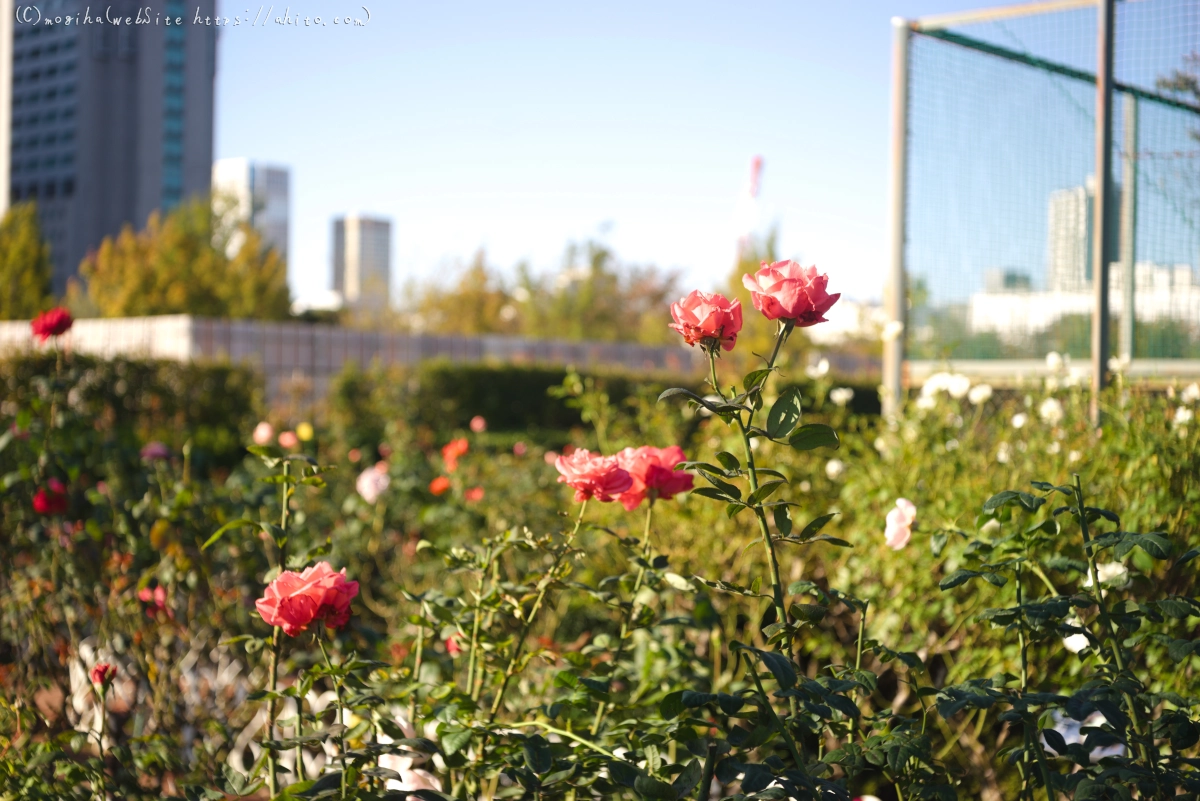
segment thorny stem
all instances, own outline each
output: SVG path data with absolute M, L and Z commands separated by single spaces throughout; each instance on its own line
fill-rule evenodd
M 799 768 L 803 765 L 797 746 L 791 734 L 777 714 L 766 693 L 757 672 L 757 665 L 751 663 L 748 672 L 754 682 L 760 697 L 765 701 L 763 705 L 768 712 L 790 751 L 794 760 L 794 764 Z
M 653 511 L 654 499 L 650 497 L 645 522 L 642 544 L 642 564 L 640 565 L 632 588 L 630 607 L 624 611 L 620 629 L 617 647 L 613 662 L 613 672 L 610 676 L 610 681 L 618 668 L 623 655 L 625 642 L 629 634 L 629 630 L 636 605 L 638 593 L 643 583 L 650 554 L 650 536 Z M 590 731 L 592 736 L 596 735 L 606 713 L 606 708 L 614 705 L 601 700 Z
M 864 648 L 865 631 L 867 612 L 869 601 L 864 601 L 860 613 L 856 650 L 855 669 L 856 673 L 861 670 L 862 657 Z M 861 735 L 861 731 L 856 720 L 853 725 L 856 732 Z M 855 694 L 857 700 L 858 691 L 856 687 Z
M 571 740 L 589 749 L 613 759 L 620 759 L 616 754 L 574 733 L 540 721 L 526 721 L 510 724 L 515 728 L 536 727 Z
M 271 641 L 268 668 L 268 693 L 267 719 L 263 737 L 264 741 L 264 747 L 267 751 L 268 786 L 271 797 L 277 795 L 277 762 L 273 751 L 266 748 L 265 741 L 272 738 L 277 709 L 275 695 L 277 688 L 277 674 L 281 627 L 276 626 L 273 630 Z
M 342 677 L 333 677 L 336 702 L 338 713 L 337 722 L 344 727 L 338 736 L 339 744 L 339 753 L 342 769 L 340 777 L 340 795 L 341 799 L 346 799 L 346 764 L 345 731 L 346 720 L 342 695 Z M 323 642 L 319 638 L 316 638 L 328 670 L 333 674 L 333 667 Z
M 482 615 L 481 606 L 484 584 L 488 566 L 491 560 L 492 552 L 490 544 L 485 551 L 484 565 L 480 573 L 475 601 L 474 617 L 471 636 L 466 685 L 467 693 L 474 697 L 474 689 L 475 683 L 474 679 L 479 647 L 479 633 Z
M 417 693 L 416 684 L 419 682 L 422 663 L 424 632 L 424 626 L 419 624 L 417 635 L 415 661 L 413 676 L 414 687 L 409 702 L 409 722 L 415 729 L 416 725 L 416 711 Z
M 587 506 L 587 501 L 583 501 L 573 529 L 551 567 L 538 584 L 538 592 L 534 604 L 526 616 L 520 633 L 513 646 L 513 652 L 505 671 L 501 685 L 495 696 L 487 722 L 489 726 L 494 721 L 502 704 L 505 693 L 513 675 L 516 671 L 525 641 L 560 564 L 569 551 L 582 523 Z
M 268 689 L 269 693 L 264 741 L 272 738 L 277 711 L 277 700 L 275 696 L 278 677 L 278 661 L 280 645 L 280 626 L 273 629 L 268 669 Z M 290 475 L 291 461 L 284 459 L 283 464 L 283 472 L 284 480 L 281 484 L 281 506 L 280 539 L 276 541 L 280 571 L 286 569 L 286 553 L 289 512 L 290 486 L 287 479 Z M 277 777 L 277 759 L 273 750 L 267 749 L 268 790 L 273 798 L 278 792 Z
M 96 691 L 98 698 L 98 712 L 100 719 L 100 727 L 98 743 L 100 763 L 100 767 L 97 776 L 99 787 L 98 801 L 103 801 L 107 798 L 104 743 L 106 737 L 107 725 L 106 688 L 101 684 Z

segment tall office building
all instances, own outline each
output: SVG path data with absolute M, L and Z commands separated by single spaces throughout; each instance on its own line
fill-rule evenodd
M 274 247 L 286 261 L 288 250 L 289 228 L 289 174 L 286 168 L 262 164 L 243 158 L 228 158 L 215 161 L 212 170 L 212 188 L 214 213 L 218 214 L 226 224 L 249 223 L 262 235 L 265 245 Z M 240 238 L 234 236 L 230 242 L 230 256 L 241 246 Z
M 19 19 L 14 0 L 0 0 L 0 153 L 0 186 L 8 185 L 8 193 L 0 192 L 0 211 L 12 202 L 36 200 L 54 268 L 54 290 L 61 294 L 84 256 L 127 224 L 141 228 L 152 211 L 170 209 L 188 197 L 209 191 L 212 163 L 216 28 L 193 24 L 195 15 L 213 16 L 216 0 L 115 0 L 100 6 L 80 0 L 49 0 L 35 6 L 21 5 Z
M 341 295 L 346 307 L 381 309 L 388 306 L 390 288 L 391 224 L 389 220 L 358 215 L 349 215 L 333 220 L 333 289 Z
M 1091 286 L 1092 276 L 1095 185 L 1094 177 L 1089 176 L 1085 185 L 1053 191 L 1050 196 L 1048 211 L 1048 237 L 1047 290 L 1061 292 L 1079 292 L 1087 290 Z M 1111 207 L 1114 220 L 1120 207 L 1120 189 L 1114 187 Z M 1111 253 L 1118 254 L 1116 238 L 1119 226 L 1112 225 Z

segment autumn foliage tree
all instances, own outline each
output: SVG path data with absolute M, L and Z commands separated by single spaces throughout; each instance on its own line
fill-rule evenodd
M 42 237 L 35 203 L 28 202 L 12 205 L 0 220 L 0 319 L 25 319 L 33 317 L 51 305 L 51 282 L 52 272 L 49 247 Z
M 196 198 L 166 214 L 152 213 L 142 231 L 136 232 L 128 225 L 116 238 L 109 237 L 81 263 L 80 273 L 87 281 L 87 297 L 103 317 L 185 314 L 226 318 L 284 319 L 290 315 L 290 300 L 285 262 L 275 249 L 266 246 L 258 232 L 246 223 L 226 227 L 215 221 L 208 198 Z M 236 236 L 237 248 L 229 246 Z
M 484 253 L 478 253 L 456 283 L 447 287 L 432 285 L 420 290 L 405 325 L 413 330 L 460 335 L 507 334 L 549 339 L 616 341 L 635 341 L 647 344 L 660 344 L 672 341 L 672 333 L 662 321 L 661 309 L 680 295 L 677 273 L 622 263 L 609 248 L 598 242 L 570 245 L 559 270 L 538 276 L 522 264 L 511 279 L 487 264 Z

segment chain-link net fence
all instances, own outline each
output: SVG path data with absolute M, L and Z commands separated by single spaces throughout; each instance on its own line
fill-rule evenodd
M 1097 9 L 1084 7 L 949 27 L 917 26 L 909 38 L 906 234 L 905 264 L 909 296 L 906 352 L 909 359 L 972 358 L 1039 358 L 1051 350 L 1083 357 L 1089 353 L 1094 297 L 1092 256 L 1094 236 Z M 1110 199 L 1110 301 L 1113 353 L 1138 358 L 1200 358 L 1200 5 L 1193 0 L 1132 0 L 1117 4 L 1114 66 L 1113 133 L 1113 195 Z

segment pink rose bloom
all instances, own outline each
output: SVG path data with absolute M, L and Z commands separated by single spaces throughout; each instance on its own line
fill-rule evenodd
M 280 433 L 278 437 L 278 442 L 281 447 L 289 450 L 298 447 L 299 443 L 299 439 L 295 432 L 289 430 Z
M 733 349 L 742 326 L 742 311 L 740 300 L 731 300 L 717 293 L 707 293 L 695 290 L 670 307 L 674 322 L 668 326 L 681 334 L 688 345 L 693 346 L 698 342 L 705 348 L 715 349 L 718 345 L 726 351 Z
M 296 636 L 314 622 L 323 620 L 330 629 L 338 629 L 347 624 L 350 616 L 350 603 L 359 591 L 358 582 L 345 579 L 345 569 L 335 573 L 327 562 L 319 562 L 300 573 L 285 571 L 269 584 L 262 598 L 255 602 L 257 610 L 268 625 L 281 627 L 288 636 Z
M 484 498 L 485 492 L 482 487 L 475 487 L 466 490 L 464 493 L 464 499 L 469 502 L 476 502 L 480 501 Z
M 620 467 L 615 457 L 604 457 L 598 454 L 594 455 L 585 449 L 576 449 L 569 455 L 559 456 L 555 462 L 555 467 L 560 473 L 559 482 L 569 484 L 575 491 L 575 500 L 580 502 L 595 498 L 602 502 L 608 502 L 632 487 L 633 481 L 629 473 Z
M 916 506 L 905 498 L 897 499 L 896 506 L 886 515 L 885 543 L 896 551 L 905 547 L 911 539 L 911 529 L 916 517 Z
M 457 468 L 459 458 L 466 455 L 469 450 L 469 444 L 467 438 L 460 438 L 451 441 L 444 446 L 441 451 L 446 468 L 448 472 L 454 472 Z
M 39 341 L 44 342 L 52 337 L 58 337 L 70 330 L 73 324 L 73 319 L 68 309 L 57 307 L 40 314 L 31 322 L 31 329 L 33 334 Z
M 679 493 L 690 490 L 693 485 L 693 476 L 686 472 L 674 470 L 675 465 L 687 460 L 679 445 L 661 449 L 650 446 L 643 446 L 636 449 L 628 447 L 616 455 L 618 465 L 628 473 L 632 480 L 632 487 L 615 498 L 630 512 L 648 497 L 653 501 L 659 498 L 670 498 Z
M 525 455 L 527 451 L 527 447 L 524 442 L 518 442 L 513 445 L 512 453 L 516 456 L 520 457 Z
M 270 423 L 263 421 L 257 424 L 253 432 L 252 437 L 253 441 L 256 445 L 263 446 L 270 444 L 274 437 L 274 430 Z
M 475 433 L 483 433 L 487 428 L 486 418 L 476 415 L 470 420 L 469 425 L 470 430 Z
M 381 461 L 363 471 L 356 480 L 356 489 L 360 496 L 369 504 L 375 504 L 384 491 L 388 488 L 390 481 L 388 473 L 388 466 L 386 462 Z
M 828 275 L 818 274 L 815 266 L 804 268 L 794 261 L 788 260 L 768 264 L 764 261 L 761 268 L 753 275 L 743 275 L 743 284 L 751 293 L 754 306 L 769 320 L 781 319 L 793 321 L 797 327 L 808 327 L 825 321 L 824 315 L 840 297 L 840 293 L 831 295 L 827 291 Z
M 94 685 L 98 685 L 102 687 L 107 687 L 112 683 L 117 674 L 117 670 L 116 666 L 105 662 L 98 662 L 89 670 L 89 678 Z

